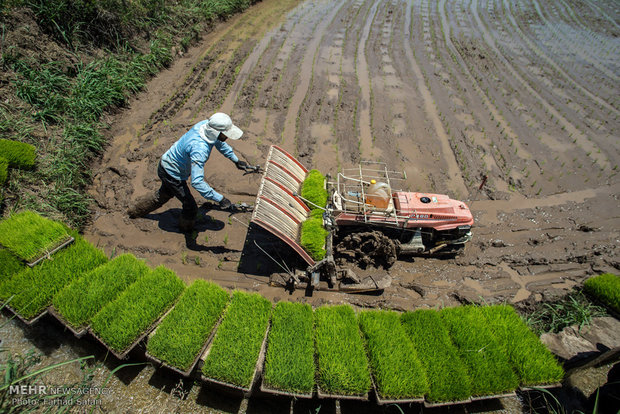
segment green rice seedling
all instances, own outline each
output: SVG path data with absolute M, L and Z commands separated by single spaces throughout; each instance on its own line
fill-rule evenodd
M 361 312 L 359 316 L 359 324 L 365 337 L 372 370 L 378 392 L 381 398 L 397 399 L 418 398 L 424 396 L 429 390 L 429 382 L 424 368 L 418 357 L 416 350 L 400 322 L 400 317 L 398 313 L 391 311 L 374 310 Z
M 471 396 L 471 381 L 464 363 L 460 358 L 457 350 L 450 338 L 448 331 L 437 310 L 418 310 L 414 312 L 408 312 L 401 315 L 401 321 L 409 337 L 412 341 L 421 362 L 426 370 L 429 382 L 429 391 L 426 397 L 429 402 L 443 402 L 465 400 Z
M 0 243 L 19 257 L 26 261 L 32 261 L 46 252 L 51 250 L 64 240 L 68 238 L 68 233 L 66 228 L 63 224 L 44 218 L 33 212 L 27 210 L 13 215 L 7 219 L 0 222 Z
M 472 393 L 476 396 L 493 395 L 514 390 L 519 384 L 519 380 L 512 368 L 506 355 L 494 336 L 480 307 L 470 305 L 443 309 L 440 313 L 442 318 L 450 333 L 453 342 L 459 350 L 459 354 L 467 366 L 472 382 Z
M 609 273 L 605 273 L 588 279 L 584 284 L 584 291 L 596 298 L 617 312 L 620 312 L 620 276 Z
M 240 387 L 247 388 L 251 386 L 252 381 L 271 313 L 271 304 L 268 300 L 257 294 L 253 294 L 235 290 L 232 297 L 231 303 L 217 332 L 209 353 L 202 368 L 202 372 L 206 377 L 232 384 Z
M 32 145 L 16 141 L 4 139 L 0 139 L 0 155 L 8 161 L 8 165 L 12 168 L 17 168 L 28 169 L 34 167 L 36 156 L 36 150 Z
M 481 309 L 492 332 L 509 358 L 512 365 L 519 375 L 521 384 L 529 386 L 556 383 L 562 380 L 563 370 L 553 355 L 521 319 L 512 307 L 507 305 L 500 305 L 496 306 L 486 306 Z
M 318 367 L 318 374 L 317 379 L 320 390 L 326 393 L 338 395 L 364 395 L 369 391 L 371 384 L 368 361 L 365 352 L 362 338 L 353 309 L 347 305 L 321 307 L 315 310 L 315 343 Z
M 272 325 L 269 333 L 265 365 L 264 383 L 271 388 L 291 392 L 308 394 L 312 392 L 314 385 L 315 366 L 314 361 L 313 318 L 312 308 L 306 304 L 287 302 L 279 302 L 275 307 L 272 318 Z
M 71 245 L 55 254 L 52 260 L 46 260 L 42 263 L 32 268 L 27 267 L 0 285 L 0 298 L 5 300 L 12 296 L 11 307 L 19 313 L 24 319 L 29 319 L 37 315 L 50 305 L 55 294 L 65 286 L 77 279 L 87 272 L 101 265 L 107 261 L 105 254 L 74 232 L 75 241 Z
M 128 286 L 151 270 L 145 263 L 131 254 L 123 254 L 87 273 L 64 288 L 53 297 L 53 305 L 63 318 L 74 328 L 78 329 L 84 327 L 104 306 L 118 297 Z
M 123 292 L 117 299 L 103 307 L 91 320 L 91 329 L 106 344 L 112 349 L 118 352 L 124 351 L 135 341 L 169 309 L 185 288 L 184 284 L 173 271 L 168 269 L 163 266 L 159 266 L 139 279 Z
M 324 184 L 325 178 L 318 170 L 314 169 L 309 171 L 308 175 L 302 184 L 301 191 L 301 196 L 310 202 L 308 206 L 312 211 L 318 208 L 315 206 L 323 207 L 326 205 L 328 196 L 327 191 Z
M 3 157 L 0 156 L 0 187 L 4 185 L 6 182 L 8 178 L 8 171 L 9 163 L 7 159 Z
M 151 355 L 172 366 L 184 371 L 188 370 L 196 359 L 214 328 L 230 298 L 229 294 L 217 284 L 203 280 L 196 280 L 183 294 L 175 307 L 164 319 L 148 342 L 146 351 Z
M 7 280 L 25 268 L 23 262 L 12 253 L 8 249 L 0 248 L 0 284 Z
M 324 259 L 326 252 L 325 247 L 325 242 L 328 232 L 323 226 L 323 219 L 321 218 L 311 217 L 302 223 L 301 231 L 300 244 L 310 255 L 314 259 L 318 261 Z

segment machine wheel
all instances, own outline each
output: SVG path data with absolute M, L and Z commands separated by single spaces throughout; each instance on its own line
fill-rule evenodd
M 391 239 L 381 232 L 375 231 L 370 232 L 365 232 L 353 233 L 346 236 L 336 245 L 335 252 L 337 257 L 346 261 L 354 262 L 359 266 L 364 268 L 370 265 L 377 267 L 381 266 L 387 269 L 393 265 L 397 259 L 400 245 L 398 241 Z

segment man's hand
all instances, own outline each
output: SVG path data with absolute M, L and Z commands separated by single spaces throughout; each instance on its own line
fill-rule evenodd
M 219 205 L 220 209 L 225 210 L 227 210 L 231 208 L 231 201 L 224 197 L 219 203 Z
M 244 170 L 248 167 L 248 163 L 242 160 L 238 160 L 235 164 L 238 169 L 240 170 Z

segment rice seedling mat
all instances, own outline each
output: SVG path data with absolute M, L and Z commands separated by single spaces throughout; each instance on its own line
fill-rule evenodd
M 201 373 L 201 380 L 208 383 L 218 385 L 222 387 L 226 390 L 241 394 L 244 397 L 249 397 L 256 382 L 259 374 L 262 370 L 264 361 L 267 339 L 269 331 L 269 327 L 265 333 L 261 348 L 254 371 L 252 378 L 248 387 L 244 387 L 217 379 L 208 377 L 203 373 Z M 200 359 L 200 360 L 205 361 L 211 350 L 214 341 L 211 341 L 206 350 Z
M 50 259 L 52 255 L 75 241 L 75 238 L 69 235 L 68 234 L 68 238 L 60 241 L 56 247 L 54 247 L 48 252 L 43 253 L 32 261 L 27 263 L 28 267 L 33 267 L 42 261 L 46 259 Z
M 49 314 L 55 318 L 68 330 L 77 338 L 80 338 L 87 334 L 89 330 L 89 325 L 82 326 L 78 329 L 76 329 L 56 310 L 53 305 L 48 308 Z
M 377 386 L 375 382 L 374 375 L 371 375 L 371 379 L 376 399 L 378 405 L 399 404 L 406 403 L 424 403 L 425 401 L 424 397 L 417 397 L 397 399 L 383 398 L 381 397 Z
M 291 392 L 280 390 L 266 386 L 263 377 L 260 387 L 260 391 L 264 393 L 295 398 L 308 399 L 312 398 L 314 396 L 314 392 L 308 393 L 299 393 Z
M 434 402 L 430 402 L 425 399 L 424 402 L 424 406 L 428 408 L 445 407 L 447 406 L 458 405 L 466 404 L 472 402 L 471 396 L 470 398 L 463 400 L 456 401 Z
M 145 356 L 153 362 L 160 366 L 168 369 L 178 373 L 186 377 L 189 377 L 200 360 L 201 361 L 203 358 L 203 354 L 204 356 L 207 349 L 208 349 L 223 318 L 221 315 L 219 319 L 215 324 L 210 334 L 202 348 L 193 361 L 188 369 L 184 371 L 170 364 L 169 364 L 154 356 L 147 351 L 145 352 Z M 149 338 L 157 332 L 157 328 L 149 334 Z
M 149 335 L 154 328 L 161 322 L 174 307 L 176 300 L 164 314 L 139 335 L 135 341 L 130 344 L 127 348 L 119 352 L 114 349 L 109 345 L 101 338 L 97 334 L 94 330 L 89 327 L 89 331 L 91 335 L 107 349 L 117 358 L 121 360 L 125 359 L 130 352 L 148 335 Z

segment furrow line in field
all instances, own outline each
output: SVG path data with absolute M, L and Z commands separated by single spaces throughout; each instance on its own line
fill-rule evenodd
M 368 40 L 371 27 L 376 15 L 379 1 L 375 1 L 366 20 L 358 46 L 357 59 L 356 64 L 357 72 L 361 90 L 360 127 L 360 158 L 364 156 L 365 152 L 370 150 L 374 145 L 371 120 L 371 82 L 366 55 L 366 44 Z
M 456 193 L 457 197 L 464 197 L 469 193 L 461 174 L 461 170 L 456 160 L 456 156 L 451 147 L 449 137 L 442 123 L 431 92 L 429 88 L 424 81 L 424 77 L 414 55 L 411 45 L 411 41 L 405 41 L 405 54 L 415 75 L 417 82 L 417 88 L 423 99 L 425 112 L 430 119 L 434 129 L 439 139 L 442 150 L 448 169 L 447 173 L 449 178 L 449 182 L 448 187 Z M 407 7 L 406 14 L 405 32 L 406 39 L 411 39 L 412 35 L 410 27 L 412 7 Z
M 577 55 L 615 82 L 620 81 L 620 77 L 618 76 L 606 67 L 600 64 L 597 56 L 593 56 L 586 50 L 578 45 L 576 45 L 574 39 L 567 35 L 562 27 L 558 25 L 554 25 L 544 14 L 538 0 L 532 0 L 535 8 L 539 16 L 548 27 L 557 27 L 558 33 L 562 40 L 566 51 L 567 50 Z
M 596 102 L 601 106 L 606 108 L 610 111 L 620 115 L 618 110 L 602 99 L 595 95 L 565 72 L 553 59 L 548 56 L 522 31 L 513 15 L 510 4 L 507 0 L 503 0 L 503 4 L 512 27 L 516 30 L 520 38 L 524 40 L 530 48 L 537 55 L 545 61 L 571 84 L 578 89 L 585 95 L 592 100 Z
M 282 139 L 283 143 L 295 142 L 296 138 L 296 127 L 300 109 L 307 94 L 313 74 L 314 66 L 314 60 L 317 54 L 323 35 L 340 9 L 346 3 L 342 0 L 339 3 L 333 6 L 330 12 L 315 28 L 312 39 L 306 48 L 301 64 L 301 69 L 300 78 L 288 108 L 282 133 Z
M 616 29 L 620 29 L 620 25 L 611 17 L 604 11 L 600 8 L 591 0 L 585 0 L 584 2 L 589 5 L 592 9 L 596 11 L 613 25 Z
M 590 141 L 587 137 L 562 115 L 537 92 L 533 89 L 531 85 L 523 79 L 513 66 L 500 51 L 491 35 L 481 19 L 478 10 L 478 0 L 473 0 L 471 4 L 470 9 L 481 31 L 483 39 L 496 54 L 499 60 L 506 68 L 513 78 L 519 82 L 533 97 L 537 99 L 552 116 L 556 118 L 559 122 L 576 140 L 579 146 L 594 160 L 598 162 L 605 168 L 609 167 L 609 162 L 598 150 L 597 145 Z

